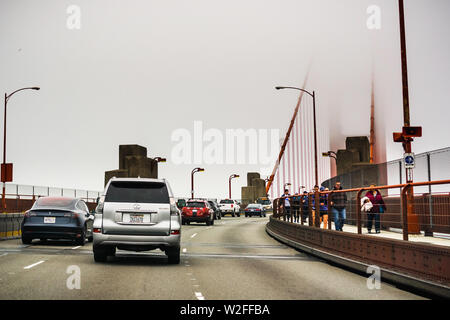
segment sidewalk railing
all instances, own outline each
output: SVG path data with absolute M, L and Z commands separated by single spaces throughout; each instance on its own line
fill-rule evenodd
M 48 187 L 28 185 L 10 184 L 6 184 L 6 193 L 5 195 L 6 209 L 2 208 L 1 212 L 7 212 L 11 213 L 16 212 L 23 212 L 29 209 L 37 198 L 48 196 L 63 196 L 80 198 L 86 201 L 88 205 L 95 203 L 97 198 L 100 194 L 100 192 L 96 191 L 64 188 Z
M 382 195 L 387 208 L 386 212 L 380 214 L 380 224 L 382 229 L 395 228 L 402 229 L 403 239 L 408 241 L 408 234 L 417 234 L 423 231 L 426 236 L 433 236 L 433 232 L 450 233 L 450 193 L 442 193 L 414 194 L 414 187 L 450 184 L 450 180 L 419 182 L 408 184 L 402 184 L 387 186 L 379 186 L 317 192 L 307 194 L 307 203 L 302 203 L 303 194 L 294 195 L 275 199 L 273 205 L 273 217 L 279 219 L 305 224 L 307 217 L 309 227 L 320 227 L 322 222 L 320 218 L 320 209 L 316 213 L 314 203 L 315 198 L 325 198 L 327 202 L 326 212 L 322 211 L 322 215 L 327 215 L 328 221 L 324 228 L 331 229 L 334 218 L 330 204 L 337 193 L 346 193 L 349 200 L 346 205 L 347 216 L 345 222 L 347 224 L 353 224 L 357 226 L 358 234 L 362 234 L 362 228 L 367 222 L 367 214 L 361 211 L 361 199 L 365 193 L 371 190 L 378 190 Z M 288 197 L 290 204 L 290 216 L 283 204 Z M 391 192 L 397 190 L 401 191 L 397 195 Z

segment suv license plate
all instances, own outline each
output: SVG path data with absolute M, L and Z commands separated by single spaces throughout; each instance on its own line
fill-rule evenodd
M 44 217 L 44 223 L 52 223 L 54 224 L 56 220 L 56 217 Z
M 130 223 L 135 223 L 140 224 L 144 223 L 144 216 L 143 214 L 135 215 L 137 214 L 134 214 L 130 215 Z

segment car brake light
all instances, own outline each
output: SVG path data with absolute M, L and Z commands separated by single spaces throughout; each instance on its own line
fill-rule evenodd
M 96 233 L 101 233 L 101 228 L 93 228 L 93 232 Z
M 231 208 L 233 208 L 233 204 L 231 204 Z
M 101 214 L 103 214 L 104 203 L 103 202 L 99 202 L 97 207 L 96 208 L 96 213 Z
M 180 230 L 171 230 L 170 234 L 173 235 L 179 235 L 180 234 Z

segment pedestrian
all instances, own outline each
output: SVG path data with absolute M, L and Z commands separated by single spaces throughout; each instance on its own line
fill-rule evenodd
M 284 215 L 284 221 L 290 221 L 291 207 L 289 196 L 290 198 L 289 190 L 285 188 L 284 193 L 282 196 L 283 200 L 282 204 Z
M 292 199 L 292 206 L 294 222 L 298 223 L 299 221 L 299 216 L 301 200 L 301 195 L 300 197 L 299 193 L 295 193 Z
M 343 231 L 343 226 L 345 222 L 346 216 L 346 210 L 347 196 L 345 192 L 338 192 L 332 194 L 332 198 L 330 202 L 332 209 L 333 217 L 334 215 L 335 230 L 339 231 Z M 333 191 L 338 191 L 343 189 L 340 182 L 336 181 Z
M 315 185 L 312 191 L 310 192 L 314 193 L 312 195 L 312 224 L 314 227 L 315 223 L 316 212 L 315 203 L 315 195 L 319 190 L 319 186 Z M 318 214 L 319 218 L 320 218 L 320 213 L 319 216 Z M 319 205 L 319 209 L 320 211 L 320 207 Z M 319 200 L 318 203 L 320 200 L 319 198 Z
M 328 194 L 324 193 L 321 193 L 319 197 L 320 201 L 320 209 L 319 207 L 320 213 L 320 221 L 321 225 L 323 222 L 323 228 L 326 229 L 328 228 Z M 321 186 L 320 189 L 321 192 L 328 191 L 324 188 L 326 187 Z
M 366 210 L 367 214 L 367 226 L 368 232 L 370 235 L 372 227 L 373 221 L 375 219 L 375 227 L 376 233 L 380 233 L 380 213 L 386 212 L 386 206 L 380 192 L 376 189 L 368 191 L 365 195 L 361 201 L 365 200 L 362 206 Z M 373 184 L 370 187 L 372 188 L 376 186 Z M 365 199 L 363 199 L 366 197 L 368 198 L 369 202 Z
M 302 201 L 302 208 L 303 220 L 306 221 L 306 217 L 307 219 L 309 216 L 309 205 L 308 192 L 306 191 L 303 192 Z

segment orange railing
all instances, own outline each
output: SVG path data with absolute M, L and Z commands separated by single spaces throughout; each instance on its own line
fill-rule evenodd
M 385 227 L 402 229 L 403 239 L 408 241 L 408 234 L 417 234 L 424 230 L 426 236 L 433 235 L 433 231 L 443 233 L 450 234 L 450 193 L 438 193 L 414 194 L 412 189 L 416 186 L 426 186 L 450 184 L 450 180 L 442 180 L 438 181 L 422 182 L 384 186 L 367 187 L 339 190 L 310 192 L 306 194 L 293 195 L 286 197 L 281 197 L 274 200 L 273 217 L 303 224 L 308 220 L 308 225 L 312 227 L 321 227 L 320 210 L 313 210 L 313 202 L 317 198 L 325 198 L 327 202 L 326 213 L 322 211 L 323 214 L 328 216 L 328 223 L 322 227 L 331 229 L 333 219 L 331 202 L 335 193 L 346 193 L 348 197 L 346 224 L 352 224 L 357 226 L 358 234 L 362 234 L 362 224 L 367 220 L 367 216 L 361 212 L 361 200 L 364 191 L 377 190 L 382 194 L 387 208 L 386 212 L 380 214 L 380 224 Z M 283 203 L 286 198 L 290 200 L 290 215 L 288 215 Z M 400 189 L 399 195 L 387 194 L 388 189 Z M 303 195 L 307 196 L 306 202 L 303 202 Z

